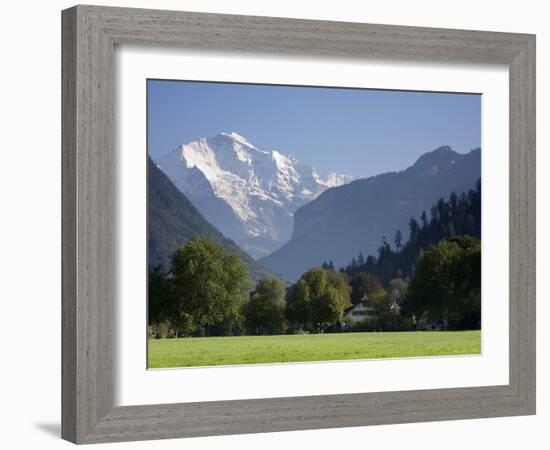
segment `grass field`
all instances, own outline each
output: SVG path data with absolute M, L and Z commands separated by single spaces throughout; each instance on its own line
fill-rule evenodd
M 477 354 L 481 352 L 481 341 L 480 330 L 475 331 L 413 332 L 385 332 L 326 334 L 311 334 L 295 335 L 220 337 L 148 340 L 148 368 L 158 368 L 244 364 L 340 360 L 426 356 Z

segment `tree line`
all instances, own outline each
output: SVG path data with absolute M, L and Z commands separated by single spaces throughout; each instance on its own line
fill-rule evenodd
M 361 253 L 346 266 L 337 270 L 330 260 L 305 272 L 297 282 L 287 287 L 282 280 L 274 276 L 262 278 L 253 288 L 250 283 L 247 269 L 238 256 L 206 237 L 195 237 L 172 255 L 168 270 L 159 265 L 149 270 L 148 291 L 150 333 L 154 337 L 167 336 L 258 335 L 271 334 L 376 330 L 413 330 L 429 324 L 446 329 L 471 329 L 480 327 L 481 313 L 480 293 L 481 275 L 481 185 L 479 180 L 475 188 L 458 196 L 453 192 L 447 201 L 441 199 L 431 208 L 429 221 L 425 211 L 420 216 L 420 222 L 414 219 L 409 220 L 409 240 L 404 244 L 401 231 L 396 231 L 393 249 L 384 237 L 377 256 L 363 257 Z M 359 322 L 346 319 L 345 312 L 359 303 L 369 307 L 369 319 Z
M 238 335 L 247 334 L 260 335 L 304 331 L 321 332 L 342 318 L 345 310 L 351 305 L 350 300 L 351 289 L 346 276 L 342 273 L 314 267 L 304 274 L 296 284 L 288 289 L 282 280 L 274 276 L 261 278 L 251 293 L 247 269 L 237 256 L 206 237 L 195 237 L 175 252 L 171 259 L 169 271 L 165 272 L 160 264 L 149 271 L 148 295 L 149 305 L 149 323 L 152 335 L 158 337 L 162 335 L 162 329 L 176 337 L 186 336 Z
M 425 250 L 443 240 L 465 235 L 481 239 L 481 179 L 477 180 L 475 188 L 457 195 L 453 190 L 446 201 L 442 196 L 431 208 L 429 214 L 424 210 L 420 215 L 419 220 L 412 218 L 408 222 L 409 234 L 409 240 L 403 244 L 403 235 L 400 229 L 396 231 L 393 241 L 393 248 L 384 235 L 376 257 L 371 254 L 365 258 L 361 252 L 347 265 L 341 270 L 350 277 L 354 277 L 357 273 L 364 272 L 374 274 L 386 287 L 393 278 L 406 278 L 414 275 L 417 262 L 421 259 Z M 323 263 L 322 268 L 334 268 L 334 264 L 329 261 Z

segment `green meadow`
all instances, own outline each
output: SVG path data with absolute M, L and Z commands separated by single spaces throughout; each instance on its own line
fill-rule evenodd
M 248 336 L 163 339 L 149 339 L 148 344 L 148 368 L 154 368 L 248 364 L 322 361 L 385 358 L 479 354 L 481 350 L 481 339 L 480 330 L 471 331 L 357 332 L 353 333 L 311 334 L 264 336 Z

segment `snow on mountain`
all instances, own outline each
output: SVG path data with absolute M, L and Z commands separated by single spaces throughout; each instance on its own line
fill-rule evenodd
M 195 205 L 207 219 L 228 237 L 235 240 L 243 249 L 255 257 L 265 256 L 278 248 L 291 238 L 293 224 L 292 214 L 301 206 L 314 199 L 326 189 L 344 184 L 352 180 L 352 176 L 340 175 L 331 172 L 324 175 L 313 168 L 275 150 L 268 151 L 257 148 L 244 137 L 234 132 L 219 134 L 211 138 L 202 138 L 183 145 L 155 162 L 171 180 Z

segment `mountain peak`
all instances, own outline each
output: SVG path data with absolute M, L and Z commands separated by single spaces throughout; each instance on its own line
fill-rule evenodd
M 462 155 L 456 152 L 449 146 L 441 146 L 430 152 L 424 154 L 417 159 L 413 166 L 415 168 L 423 168 L 436 166 L 440 166 L 454 163 L 454 161 Z
M 228 237 L 233 239 L 254 256 L 263 256 L 279 247 L 291 237 L 293 222 L 293 213 L 301 206 L 315 198 L 327 189 L 350 181 L 350 177 L 330 173 L 322 177 L 313 167 L 300 163 L 293 157 L 274 150 L 263 150 L 253 145 L 243 136 L 235 132 L 222 132 L 210 138 L 202 138 L 180 146 L 178 150 L 158 160 L 158 165 L 182 193 L 188 197 L 208 220 Z M 206 184 L 197 187 L 198 177 Z M 234 227 L 228 229 L 227 223 L 239 223 Z M 222 203 L 227 207 L 221 208 Z
M 250 141 L 243 136 L 233 131 L 229 132 L 220 132 L 214 139 L 218 137 L 229 139 L 244 145 L 251 147 L 255 147 Z
M 328 190 L 294 212 L 293 235 L 289 242 L 259 261 L 267 267 L 291 280 L 295 280 L 307 270 L 323 261 L 333 260 L 337 267 L 346 264 L 361 251 L 366 255 L 376 255 L 383 236 L 393 236 L 396 230 L 407 230 L 410 217 L 417 217 L 424 210 L 428 210 L 441 197 L 447 198 L 452 191 L 459 193 L 472 188 L 481 175 L 481 155 L 479 150 L 464 154 L 456 153 L 448 147 L 441 147 L 421 157 L 413 167 L 397 172 L 392 172 L 358 180 L 351 183 Z

